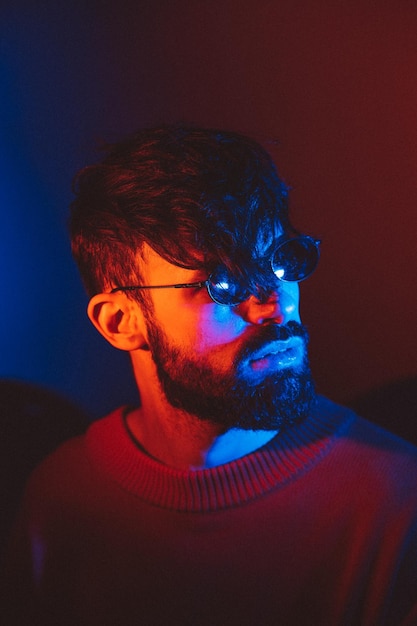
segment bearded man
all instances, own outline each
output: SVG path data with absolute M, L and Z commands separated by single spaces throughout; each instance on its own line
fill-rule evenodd
M 137 408 L 124 406 L 91 425 L 86 434 L 66 443 L 42 463 L 30 480 L 10 550 L 8 576 L 9 623 L 69 625 L 269 625 L 296 626 L 417 624 L 416 594 L 417 454 L 414 447 L 315 393 L 307 355 L 308 334 L 299 316 L 299 283 L 310 276 L 318 265 L 320 241 L 295 229 L 288 216 L 287 190 L 267 152 L 256 141 L 232 132 L 181 126 L 163 126 L 140 131 L 109 147 L 103 161 L 79 172 L 71 215 L 72 250 L 90 297 L 88 316 L 96 328 L 114 347 L 129 352 L 140 398 Z

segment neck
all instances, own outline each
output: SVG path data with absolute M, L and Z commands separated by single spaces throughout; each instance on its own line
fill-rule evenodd
M 220 432 L 220 427 L 209 422 L 204 422 L 193 416 L 174 409 L 169 419 L 161 413 L 149 413 L 144 406 L 131 412 L 127 417 L 127 423 L 131 434 L 145 452 L 156 460 L 174 468 L 191 470 L 209 468 L 229 462 L 241 457 L 255 450 L 264 445 L 277 434 L 276 431 L 254 431 L 238 429 L 230 429 L 224 432 Z
M 141 407 L 128 415 L 127 424 L 132 436 L 149 456 L 169 466 L 179 469 L 203 469 L 227 463 L 243 456 L 264 445 L 277 434 L 277 431 L 247 430 L 235 428 L 224 430 L 222 426 L 175 408 L 168 403 L 162 391 L 154 369 L 150 362 L 151 358 L 149 354 L 138 364 L 133 363 L 141 398 Z

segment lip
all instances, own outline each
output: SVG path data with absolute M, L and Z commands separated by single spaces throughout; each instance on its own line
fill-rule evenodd
M 256 361 L 272 356 L 283 354 L 291 350 L 297 350 L 301 347 L 302 343 L 301 339 L 297 337 L 292 337 L 285 340 L 277 340 L 270 343 L 264 346 L 250 357 L 250 361 Z
M 303 344 L 301 338 L 293 337 L 283 341 L 274 341 L 268 344 L 253 354 L 249 360 L 249 364 L 252 369 L 259 371 L 273 369 L 280 369 L 293 366 L 297 366 L 300 362 L 302 358 L 303 352 L 302 348 Z

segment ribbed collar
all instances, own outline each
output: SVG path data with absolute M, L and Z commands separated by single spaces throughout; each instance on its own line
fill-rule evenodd
M 153 505 L 177 511 L 200 512 L 215 511 L 241 505 L 285 484 L 298 477 L 326 454 L 354 417 L 353 413 L 324 398 L 320 398 L 312 415 L 299 425 L 279 434 L 264 446 L 249 454 L 229 463 L 208 469 L 194 470 L 180 470 L 169 467 L 150 458 L 135 445 L 126 429 L 125 416 L 129 409 L 124 407 L 118 409 L 107 417 L 93 423 L 87 434 L 87 449 L 90 460 L 97 468 L 124 489 Z

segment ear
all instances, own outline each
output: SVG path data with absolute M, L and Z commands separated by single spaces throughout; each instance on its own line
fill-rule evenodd
M 140 349 L 148 350 L 146 335 L 146 326 L 143 314 L 138 303 L 131 300 L 122 293 L 102 293 L 94 296 L 90 301 L 87 309 L 88 317 L 96 328 L 110 344 L 119 349 L 129 351 Z

